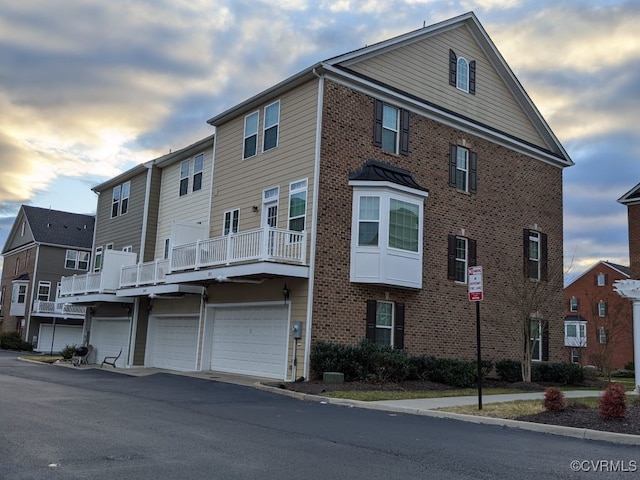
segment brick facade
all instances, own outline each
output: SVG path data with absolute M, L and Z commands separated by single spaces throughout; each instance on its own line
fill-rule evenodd
M 513 308 L 499 299 L 499 292 L 510 288 L 511 279 L 523 277 L 523 228 L 535 229 L 548 234 L 548 263 L 550 269 L 562 269 L 562 169 L 412 113 L 410 117 L 409 155 L 403 156 L 385 153 L 373 144 L 374 98 L 328 80 L 324 89 L 313 309 L 312 341 L 322 340 L 354 344 L 365 338 L 366 300 L 386 300 L 405 304 L 404 348 L 410 355 L 425 354 L 471 360 L 476 356 L 475 307 L 467 300 L 467 287 L 447 279 L 447 234 L 464 235 L 477 241 L 478 264 L 484 267 L 484 300 L 481 305 L 483 357 L 492 360 L 521 357 L 522 333 Z M 411 171 L 418 184 L 430 191 L 424 208 L 423 289 L 415 290 L 350 282 L 350 251 L 352 211 L 352 189 L 348 184 L 348 175 L 362 167 L 371 158 Z M 478 154 L 478 194 L 463 194 L 448 185 L 449 144 L 463 145 Z M 564 358 L 562 311 L 562 285 L 561 274 L 552 278 L 555 286 L 542 314 L 549 322 L 549 360 L 560 361 Z
M 601 366 L 604 360 L 614 369 L 622 369 L 629 362 L 633 361 L 632 303 L 628 299 L 620 297 L 613 289 L 613 283 L 617 280 L 629 279 L 628 275 L 605 262 L 599 262 L 566 287 L 564 292 L 565 304 L 565 317 L 581 317 L 587 321 L 587 337 L 586 346 L 577 349 L 580 364 Z M 607 344 L 599 343 L 599 328 L 606 328 L 608 332 Z M 606 304 L 606 311 L 604 316 L 599 316 L 598 305 L 603 300 Z M 570 311 L 570 301 L 573 296 L 577 301 L 577 311 Z M 565 361 L 571 361 L 571 348 L 566 346 Z M 604 274 L 604 285 L 598 286 L 597 281 L 598 274 Z
M 2 309 L 3 319 L 0 327 L 0 331 L 4 332 L 15 331 L 22 331 L 21 322 L 23 318 L 28 318 L 31 309 L 30 300 L 32 295 L 33 283 L 33 273 L 35 269 L 36 254 L 37 248 L 35 245 L 15 253 L 9 254 L 4 256 L 4 263 L 2 273 L 2 281 L 1 285 L 4 290 L 2 294 Z M 9 316 L 11 306 L 12 296 L 12 281 L 23 275 L 28 275 L 28 284 L 27 295 L 25 303 L 25 313 L 24 317 Z
M 629 254 L 630 260 L 631 278 L 636 279 L 640 279 L 640 204 L 629 204 L 627 207 L 628 220 L 629 242 Z

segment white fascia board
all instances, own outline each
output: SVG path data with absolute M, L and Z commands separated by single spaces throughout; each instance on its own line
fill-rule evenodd
M 428 197 L 428 192 L 426 191 L 416 189 L 402 185 L 387 181 L 378 181 L 370 180 L 372 181 L 351 180 L 348 185 L 355 187 L 360 187 L 382 189 L 388 189 L 396 191 L 400 191 L 411 195 L 425 198 Z

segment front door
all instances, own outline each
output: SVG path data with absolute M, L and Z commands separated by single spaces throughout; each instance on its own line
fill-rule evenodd
M 264 191 L 263 202 L 263 214 L 262 223 L 263 227 L 277 228 L 278 210 L 278 200 L 279 188 L 275 188 Z M 268 235 L 269 235 L 268 244 L 268 255 L 273 255 L 275 248 L 275 232 L 269 230 Z

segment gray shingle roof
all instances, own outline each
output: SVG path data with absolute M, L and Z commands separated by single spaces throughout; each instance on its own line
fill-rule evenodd
M 91 249 L 92 248 L 95 216 L 79 214 L 23 205 L 22 207 L 33 235 L 36 242 L 42 243 Z

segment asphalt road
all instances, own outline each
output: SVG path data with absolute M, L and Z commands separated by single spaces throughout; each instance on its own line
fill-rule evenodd
M 449 420 L 303 402 L 247 387 L 170 374 L 135 377 L 97 369 L 80 370 L 17 361 L 15 353 L 0 351 L 0 478 L 4 480 L 75 479 L 107 480 L 246 479 L 468 479 L 637 478 L 640 467 L 640 448 L 630 447 Z

